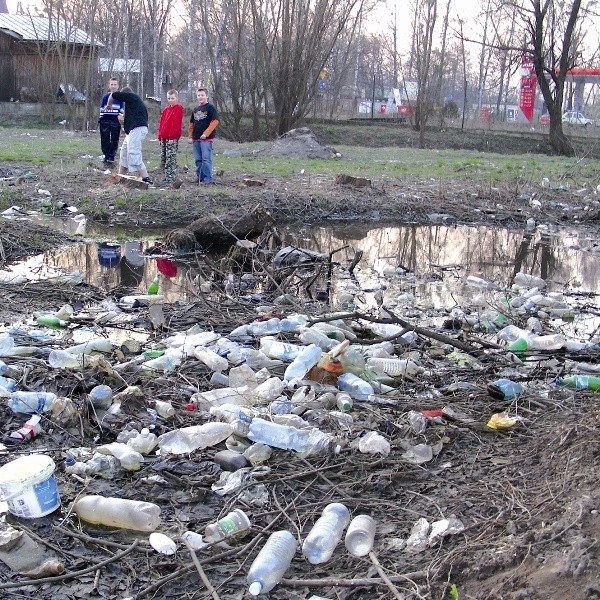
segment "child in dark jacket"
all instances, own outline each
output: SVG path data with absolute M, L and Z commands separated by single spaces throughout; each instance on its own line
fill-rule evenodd
M 158 138 L 161 148 L 161 168 L 164 169 L 165 177 L 165 183 L 172 184 L 175 182 L 177 173 L 177 157 L 178 143 L 182 133 L 182 122 L 184 113 L 184 109 L 182 105 L 178 103 L 178 90 L 171 89 L 167 93 L 167 100 L 168 104 L 164 109 L 161 114 L 158 125 Z

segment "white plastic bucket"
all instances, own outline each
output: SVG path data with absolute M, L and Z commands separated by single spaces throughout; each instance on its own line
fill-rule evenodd
M 7 502 L 9 512 L 17 517 L 26 518 L 38 518 L 55 511 L 60 505 L 60 499 L 57 484 L 54 476 L 55 464 L 51 458 L 45 455 L 34 454 L 21 457 L 4 465 L 0 469 L 0 501 Z

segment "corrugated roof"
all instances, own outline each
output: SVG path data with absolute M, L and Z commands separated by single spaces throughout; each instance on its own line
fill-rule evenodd
M 0 16 L 0 30 L 21 40 L 26 41 L 53 41 L 73 43 L 85 45 L 92 45 L 91 37 L 84 31 L 74 26 L 66 20 L 41 16 L 15 15 L 2 13 Z M 102 46 L 104 45 L 97 41 L 93 43 L 97 46 Z

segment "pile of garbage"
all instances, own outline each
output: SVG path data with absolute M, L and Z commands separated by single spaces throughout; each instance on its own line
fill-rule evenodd
M 440 459 L 463 431 L 499 436 L 526 427 L 533 410 L 552 398 L 600 390 L 599 346 L 596 339 L 576 339 L 560 332 L 560 325 L 578 318 L 577 310 L 559 293 L 544 292 L 544 280 L 519 272 L 508 292 L 472 275 L 466 283 L 482 291 L 468 310 L 456 308 L 436 327 L 417 326 L 388 306 L 371 315 L 352 311 L 318 315 L 264 311 L 258 318 L 226 331 L 201 324 L 140 342 L 133 333 L 141 311 L 149 311 L 151 321 L 162 299 L 157 292 L 103 302 L 76 313 L 71 306 L 33 316 L 32 322 L 4 328 L 0 335 L 0 387 L 2 426 L 0 493 L 6 517 L 0 526 L 1 589 L 25 587 L 38 579 L 50 584 L 80 578 L 137 551 L 171 557 L 176 574 L 159 572 L 112 597 L 142 597 L 195 571 L 211 594 L 243 579 L 251 595 L 267 594 L 276 586 L 309 586 L 303 579 L 285 579 L 299 562 L 298 546 L 311 566 L 327 563 L 335 556 L 368 557 L 375 571 L 368 576 L 362 564 L 361 586 L 394 589 L 401 579 L 387 575 L 376 555 L 390 550 L 410 558 L 433 549 L 445 551 L 448 535 L 460 543 L 474 516 L 416 508 L 400 533 L 387 522 L 388 508 L 360 496 L 386 483 L 373 481 L 378 466 L 394 464 L 396 472 L 418 480 L 430 466 L 438 471 Z M 93 567 L 80 569 L 71 551 L 61 557 L 26 526 L 37 521 L 54 523 L 61 534 L 85 543 L 102 538 L 135 539 L 133 545 L 117 544 L 121 551 L 100 562 L 80 552 Z M 357 573 L 332 581 L 329 587 L 354 585 Z M 118 342 L 111 340 L 111 327 L 126 335 Z M 201 564 L 220 566 L 208 577 Z M 75 328 L 84 341 L 70 344 Z M 181 550 L 191 554 L 192 563 L 186 565 Z M 240 564 L 230 565 L 228 557 L 240 557 Z

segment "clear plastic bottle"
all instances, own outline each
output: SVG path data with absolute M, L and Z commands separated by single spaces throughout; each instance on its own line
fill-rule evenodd
M 374 519 L 368 515 L 357 515 L 351 522 L 348 528 L 345 538 L 345 545 L 350 554 L 357 557 L 365 556 L 371 551 L 374 542 L 376 527 L 376 523 Z
M 342 536 L 344 530 L 350 521 L 350 514 L 346 506 L 340 503 L 331 503 L 324 508 L 322 515 L 316 522 L 310 531 L 303 544 L 302 548 L 302 552 L 307 559 L 311 564 L 320 564 L 329 560 Z
M 144 461 L 143 456 L 125 443 L 113 442 L 98 447 L 97 452 L 104 454 L 109 454 L 118 459 L 122 468 L 128 471 L 136 471 L 140 469 Z
M 528 274 L 521 272 L 515 274 L 513 281 L 516 286 L 526 288 L 534 288 L 543 289 L 546 285 L 546 281 L 541 278 Z
M 368 367 L 377 373 L 382 373 L 392 377 L 407 376 L 413 376 L 419 373 L 422 369 L 416 362 L 410 359 L 384 358 L 369 358 L 367 362 Z
M 290 381 L 293 379 L 302 379 L 311 368 L 317 364 L 323 353 L 322 349 L 313 344 L 311 344 L 304 348 L 287 368 L 284 374 L 284 381 Z
M 83 369 L 84 364 L 84 355 L 78 355 L 67 352 L 68 351 L 54 349 L 49 353 L 48 360 L 50 367 L 55 368 Z
M 338 342 L 334 339 L 329 338 L 325 333 L 313 327 L 309 327 L 302 330 L 299 336 L 300 341 L 305 344 L 314 344 L 320 347 L 324 352 L 328 352 L 336 346 Z
M 248 531 L 251 527 L 250 520 L 244 511 L 240 509 L 236 509 L 230 512 L 224 517 L 213 523 L 206 526 L 205 531 L 204 540 L 210 543 L 220 541 L 230 536 L 236 536 Z
M 228 438 L 234 431 L 232 424 L 219 422 L 211 422 L 198 426 L 192 426 L 170 431 L 158 437 L 158 445 L 162 452 L 174 454 L 186 454 L 202 448 L 212 447 Z
M 50 411 L 57 398 L 56 394 L 48 392 L 13 391 L 8 399 L 8 407 L 15 413 L 32 414 Z
M 336 403 L 337 407 L 340 411 L 345 413 L 351 411 L 353 406 L 353 402 L 352 397 L 347 393 L 343 392 L 336 395 Z
M 267 403 L 272 401 L 279 397 L 285 388 L 285 383 L 277 377 L 271 377 L 265 381 L 254 389 L 252 393 L 256 399 L 263 403 Z
M 0 388 L 1 388 L 9 392 L 12 392 L 16 391 L 16 383 L 17 383 L 15 379 L 5 377 L 0 375 Z
M 249 586 L 249 593 L 254 596 L 268 593 L 279 582 L 290 565 L 297 549 L 296 539 L 288 530 L 283 530 L 272 533 L 250 567 L 247 577 L 247 582 Z
M 87 495 L 76 500 L 73 506 L 73 511 L 81 519 L 90 523 L 112 527 L 139 531 L 152 532 L 160 525 L 160 507 L 153 503 L 112 497 L 106 497 L 95 495 Z
M 250 425 L 248 436 L 250 440 L 285 450 L 294 450 L 304 457 L 317 454 L 324 454 L 334 451 L 339 451 L 334 438 L 316 428 L 300 429 L 290 426 L 278 424 L 255 417 Z
M 155 434 L 150 432 L 148 428 L 143 428 L 138 434 L 128 440 L 127 445 L 137 452 L 143 455 L 149 454 L 158 444 L 158 440 Z
M 266 336 L 260 339 L 260 351 L 270 358 L 277 359 L 284 361 L 292 361 L 298 356 L 303 349 L 303 347 L 293 344 L 277 340 L 272 337 Z
M 111 352 L 112 348 L 112 344 L 110 340 L 106 338 L 94 338 L 96 339 L 91 339 L 84 343 L 66 348 L 65 351 L 72 354 L 90 354 L 93 352 Z
M 174 416 L 176 411 L 170 402 L 163 401 L 159 400 L 155 400 L 155 408 L 158 415 L 163 418 L 170 418 Z
M 343 372 L 349 372 L 358 375 L 362 374 L 365 368 L 365 360 L 364 355 L 359 347 L 352 347 L 344 349 L 339 356 L 339 360 L 342 366 Z
M 216 372 L 221 372 L 229 368 L 229 364 L 228 360 L 210 349 L 202 346 L 198 346 L 194 348 L 193 353 L 196 358 L 212 370 Z
M 148 360 L 142 363 L 141 368 L 147 370 L 171 371 L 181 364 L 181 358 L 173 354 L 169 354 L 165 353 L 160 357 Z
M 352 373 L 344 373 L 338 378 L 337 383 L 339 389 L 350 394 L 355 399 L 359 401 L 367 401 L 369 397 L 374 393 L 374 389 L 369 383 Z
M 260 336 L 271 335 L 279 333 L 281 330 L 280 319 L 276 318 L 272 318 L 265 321 L 254 322 L 247 325 L 247 332 L 249 335 Z

